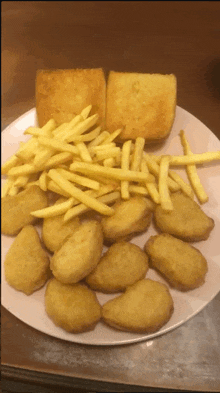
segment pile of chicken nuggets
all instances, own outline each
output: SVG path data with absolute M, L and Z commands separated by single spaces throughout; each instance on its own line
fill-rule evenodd
M 214 226 L 214 220 L 207 216 L 196 202 L 180 190 L 171 194 L 173 211 L 166 211 L 145 196 L 134 196 L 127 200 L 119 200 L 112 206 L 116 212 L 112 216 L 92 215 L 83 215 L 64 223 L 63 215 L 42 219 L 41 239 L 35 226 L 40 221 L 29 212 L 48 206 L 49 202 L 45 193 L 37 186 L 32 186 L 16 195 L 2 198 L 2 233 L 16 237 L 5 258 L 5 276 L 8 284 L 17 290 L 29 295 L 46 285 L 45 298 L 45 307 L 47 314 L 54 324 L 71 333 L 79 333 L 93 329 L 100 320 L 115 329 L 140 333 L 149 333 L 156 332 L 168 322 L 174 310 L 174 304 L 169 288 L 181 291 L 188 291 L 203 285 L 208 270 L 207 261 L 198 249 L 190 244 L 208 238 Z M 146 232 L 146 243 L 143 249 L 131 242 L 135 235 Z M 166 280 L 166 285 L 148 278 L 148 269 L 154 269 Z M 102 306 L 98 303 L 97 292 L 115 294 L 114 298 L 108 301 Z M 153 220 L 158 231 L 158 235 L 147 238 L 147 231 Z M 65 198 L 59 198 L 55 203 L 60 204 Z M 107 251 L 103 253 L 104 245 L 108 245 Z

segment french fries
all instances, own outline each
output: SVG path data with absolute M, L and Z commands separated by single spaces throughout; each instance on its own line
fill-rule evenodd
M 23 133 L 32 136 L 26 143 L 22 142 L 17 152 L 2 165 L 1 174 L 8 177 L 2 189 L 2 198 L 15 195 L 24 189 L 34 184 L 39 186 L 45 192 L 49 191 L 67 198 L 66 202 L 31 213 L 35 216 L 40 218 L 51 217 L 63 214 L 65 222 L 78 215 L 92 209 L 103 215 L 114 215 L 114 209 L 108 205 L 120 198 L 124 200 L 129 199 L 131 194 L 143 195 L 150 198 L 157 204 L 161 204 L 162 208 L 168 211 L 173 209 L 169 193 L 181 190 L 193 199 L 195 193 L 200 203 L 207 203 L 208 197 L 198 176 L 196 165 L 220 159 L 220 151 L 197 154 L 192 153 L 189 144 L 183 131 L 179 132 L 184 151 L 184 156 L 169 155 L 165 156 L 158 156 L 150 154 L 144 151 L 145 139 L 138 137 L 134 143 L 130 140 L 125 141 L 122 145 L 118 145 L 116 141 L 122 130 L 118 129 L 111 134 L 97 125 L 98 114 L 90 116 L 91 104 L 78 115 L 73 118 L 69 123 L 65 123 L 57 127 L 55 122 L 52 118 L 44 127 L 30 127 Z M 181 166 L 185 168 L 187 173 L 190 184 L 186 183 L 180 175 L 169 167 Z
M 186 167 L 186 171 L 190 182 L 197 197 L 200 203 L 204 203 L 208 201 L 208 196 L 205 191 L 203 185 L 202 185 L 197 172 L 195 164 L 188 164 Z M 180 136 L 183 147 L 184 153 L 186 155 L 192 156 L 193 154 L 191 151 L 190 147 L 183 130 L 180 131 Z

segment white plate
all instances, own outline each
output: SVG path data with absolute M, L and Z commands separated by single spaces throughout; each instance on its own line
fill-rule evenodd
M 220 229 L 220 166 L 218 162 L 198 167 L 198 172 L 202 182 L 209 195 L 209 200 L 203 207 L 204 211 L 215 220 L 215 226 L 208 240 L 194 244 L 203 254 L 207 260 L 209 268 L 205 284 L 200 288 L 184 293 L 171 289 L 170 291 L 174 301 L 174 312 L 168 323 L 159 331 L 153 334 L 135 334 L 113 330 L 100 321 L 93 331 L 80 334 L 68 333 L 57 327 L 53 323 L 47 316 L 44 307 L 44 297 L 45 287 L 29 296 L 15 290 L 6 283 L 2 265 L 2 305 L 19 319 L 36 329 L 47 334 L 67 341 L 92 345 L 111 345 L 126 344 L 150 339 L 168 332 L 181 325 L 199 312 L 216 296 L 220 289 L 220 243 L 219 239 Z M 177 154 L 183 154 L 178 134 L 180 130 L 184 129 L 194 154 L 209 151 L 215 151 L 220 149 L 220 142 L 208 128 L 192 115 L 178 106 L 172 131 L 164 146 L 155 150 L 156 154 L 164 153 Z M 36 110 L 32 109 L 15 121 L 2 132 L 2 161 L 5 162 L 18 148 L 19 142 L 25 141 L 30 138 L 22 133 L 27 127 L 36 125 Z M 134 238 L 133 242 L 143 248 L 148 238 L 156 233 L 152 225 L 146 233 Z M 14 239 L 6 236 L 2 236 L 2 264 L 8 250 Z M 146 277 L 165 283 L 151 268 Z M 98 293 L 98 298 L 101 304 L 114 296 Z M 187 179 L 183 169 L 178 171 Z

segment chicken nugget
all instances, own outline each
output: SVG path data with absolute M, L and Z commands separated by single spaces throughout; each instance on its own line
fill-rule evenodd
M 52 217 L 44 218 L 43 222 L 42 233 L 42 238 L 44 243 L 48 250 L 52 252 L 57 251 L 68 238 L 73 234 L 74 230 L 80 226 L 80 221 L 78 217 L 76 217 L 71 220 L 67 222 L 64 222 L 64 214 L 58 216 Z M 55 205 L 66 201 L 66 198 L 60 198 L 56 201 Z
M 124 293 L 104 304 L 102 308 L 102 318 L 107 324 L 120 330 L 142 333 L 152 333 L 157 331 L 169 321 L 174 309 L 173 300 L 167 287 L 167 286 L 151 279 L 143 279 L 128 287 Z
M 44 285 L 49 276 L 50 269 L 49 268 L 49 259 L 47 254 L 42 247 L 39 236 L 36 230 L 33 226 L 29 225 L 24 227 L 16 237 L 6 256 L 4 264 L 6 281 L 15 289 L 29 295 Z
M 169 211 L 166 211 L 162 209 L 161 205 L 157 205 L 155 209 L 154 216 L 155 222 L 157 227 L 163 232 L 168 233 L 181 239 L 187 241 L 192 242 L 196 241 L 205 240 L 209 237 L 211 231 L 214 227 L 214 220 L 206 215 L 201 208 L 196 202 L 186 195 L 181 192 L 176 192 L 171 195 L 171 199 L 173 206 L 173 210 Z
M 204 283 L 206 274 L 208 269 L 206 260 L 199 250 L 187 243 L 168 234 L 162 234 L 155 236 L 151 236 L 145 246 L 145 249 L 150 258 L 150 265 L 162 274 L 172 287 L 182 291 L 186 291 L 191 290 L 200 286 Z
M 54 278 L 48 282 L 45 294 L 45 307 L 48 315 L 54 323 L 56 325 L 69 332 L 75 333 L 79 333 L 93 329 L 101 317 L 101 308 L 94 292 L 82 284 L 71 284 L 73 285 L 62 284 Z
M 119 201 L 113 206 L 115 213 L 111 216 L 106 217 L 102 218 L 101 222 L 103 229 L 104 237 L 107 241 L 112 242 L 130 239 L 135 233 L 142 232 L 146 230 L 149 226 L 151 222 L 152 214 L 154 207 L 154 203 L 147 198 L 139 196 L 135 196 L 125 201 Z
M 126 242 L 117 242 L 119 243 L 114 243 L 102 257 L 96 268 L 86 277 L 86 281 L 91 288 L 102 292 L 111 293 L 125 290 L 127 286 L 131 285 L 143 278 L 144 278 L 148 270 L 148 257 L 144 251 L 140 249 L 137 245 Z
M 30 214 L 31 212 L 45 208 L 48 204 L 47 197 L 44 191 L 43 191 L 37 186 L 31 186 L 14 196 L 7 196 L 2 199 L 2 206 L 1 211 L 2 215 L 1 222 L 1 230 L 3 234 L 10 235 L 16 235 L 24 226 L 29 225 L 35 223 L 38 219 Z
M 103 235 L 101 225 L 98 221 L 93 220 L 82 223 L 79 228 L 75 230 L 72 236 L 68 238 L 66 242 L 62 245 L 60 249 L 56 251 L 51 259 L 51 269 L 55 277 L 61 282 L 67 284 L 71 284 L 76 283 L 88 275 L 97 265 L 101 257 L 103 245 Z

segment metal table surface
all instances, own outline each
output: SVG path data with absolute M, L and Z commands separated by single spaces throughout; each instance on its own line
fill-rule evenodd
M 40 68 L 85 68 L 102 67 L 106 70 L 146 72 L 174 73 L 177 77 L 178 85 L 178 105 L 187 110 L 203 122 L 220 139 L 220 120 L 219 116 L 220 100 L 220 2 L 88 2 L 38 2 L 2 1 L 2 129 L 25 112 L 35 106 L 35 71 Z M 220 331 L 219 326 L 220 292 L 203 311 L 180 327 L 164 335 L 151 340 L 129 345 L 100 347 L 81 345 L 63 341 L 46 335 L 26 325 L 2 307 L 2 389 L 6 392 L 32 392 L 85 391 L 173 391 L 171 390 L 220 392 Z

